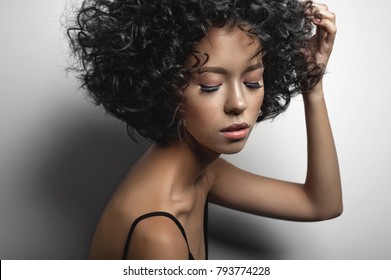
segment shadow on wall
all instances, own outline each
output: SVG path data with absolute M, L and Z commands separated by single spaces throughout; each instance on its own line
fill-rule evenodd
M 76 258 L 86 258 L 89 246 L 89 242 L 102 212 L 109 198 L 128 170 L 147 149 L 148 143 L 135 144 L 124 134 L 122 125 L 113 125 L 113 120 L 106 120 L 101 123 L 95 122 L 87 123 L 74 127 L 69 133 L 71 140 L 60 141 L 56 156 L 52 156 L 43 170 L 47 170 L 46 183 L 44 184 L 49 199 L 53 201 L 53 207 L 57 208 L 73 227 L 72 231 L 76 239 L 72 241 L 73 246 L 79 242 L 81 246 L 78 250 L 73 250 L 72 254 L 78 251 Z M 212 204 L 209 213 L 209 242 L 211 246 L 210 257 L 216 259 L 280 259 L 280 248 L 276 248 L 275 234 L 269 230 L 267 225 L 263 226 L 262 221 L 257 217 L 220 207 Z M 63 232 L 65 238 L 67 233 Z M 274 242 L 267 242 L 273 239 Z
M 89 108 L 72 113 L 58 113 L 56 117 L 41 125 L 42 131 L 35 131 L 33 136 L 22 139 L 19 155 L 15 155 L 15 166 L 11 175 L 14 179 L 7 187 L 7 199 L 3 201 L 2 207 L 7 213 L 3 212 L 0 250 L 2 259 L 86 259 L 95 227 L 110 197 L 129 169 L 146 150 L 150 144 L 143 142 L 137 144 L 131 141 L 125 132 L 123 124 L 99 113 L 88 112 Z M 267 244 L 274 234 L 267 232 L 258 217 L 211 205 L 209 213 L 209 229 L 210 259 L 279 259 L 279 248 L 275 248 L 275 238 L 271 249 Z
M 233 260 L 237 259 L 244 260 L 264 260 L 283 259 L 283 246 L 278 246 L 278 239 L 268 223 L 263 218 L 214 205 L 210 205 L 209 210 L 209 259 L 220 259 Z
M 75 125 L 68 130 L 63 140 L 56 141 L 56 145 L 42 170 L 45 174 L 45 182 L 42 186 L 46 195 L 46 199 L 52 203 L 52 208 L 62 218 L 61 230 L 56 230 L 60 235 L 60 240 L 66 240 L 63 250 L 67 247 L 69 251 L 64 255 L 53 256 L 56 258 L 68 258 L 83 259 L 87 257 L 90 241 L 97 223 L 106 204 L 111 195 L 129 169 L 145 151 L 149 145 L 146 143 L 134 144 L 124 132 L 122 124 L 118 125 L 115 120 L 103 119 L 102 122 L 92 121 Z M 261 218 L 213 205 L 211 205 L 209 213 L 209 231 L 210 259 L 281 259 L 281 248 L 276 248 L 276 238 L 271 229 L 267 230 L 267 223 L 263 224 Z
M 42 160 L 39 177 L 42 181 L 40 188 L 42 199 L 49 203 L 48 210 L 53 212 L 48 213 L 48 217 L 57 228 L 50 228 L 52 246 L 48 246 L 47 252 L 34 258 L 67 259 L 87 259 L 91 239 L 102 212 L 110 197 L 129 169 L 146 150 L 149 145 L 145 143 L 137 144 L 131 141 L 124 131 L 124 125 L 118 125 L 117 121 L 107 118 L 100 120 L 89 120 L 80 122 L 81 117 L 77 122 L 68 120 L 68 127 L 63 127 L 62 138 L 54 141 L 54 145 Z M 57 251 L 54 247 L 59 247 Z

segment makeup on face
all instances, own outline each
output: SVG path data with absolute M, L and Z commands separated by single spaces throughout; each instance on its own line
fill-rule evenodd
M 245 138 L 249 135 L 250 131 L 250 127 L 248 123 L 243 122 L 241 123 L 235 123 L 221 130 L 221 132 L 227 139 L 235 141 L 236 140 L 240 140 Z
M 198 83 L 202 92 L 213 92 L 218 90 L 222 86 L 225 81 L 233 76 L 228 70 L 220 67 L 205 67 L 200 69 L 198 73 L 194 75 L 193 79 L 195 83 Z M 243 80 L 243 84 L 247 87 L 251 89 L 258 89 L 263 87 L 263 65 L 259 63 L 248 67 L 241 75 L 241 80 Z
M 239 28 L 223 28 L 210 29 L 207 36 L 197 44 L 196 50 L 208 55 L 208 59 L 204 65 L 194 73 L 184 93 L 186 100 L 184 108 L 185 114 L 184 127 L 194 140 L 213 151 L 220 154 L 230 154 L 238 152 L 243 148 L 258 117 L 259 111 L 262 104 L 264 91 L 263 86 L 263 65 L 259 56 L 260 42 L 251 37 Z M 193 65 L 191 60 L 188 65 Z

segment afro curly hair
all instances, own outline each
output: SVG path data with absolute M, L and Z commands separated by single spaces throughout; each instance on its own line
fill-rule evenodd
M 72 52 L 77 59 L 72 69 L 78 72 L 83 85 L 98 105 L 102 105 L 108 113 L 126 122 L 129 134 L 133 139 L 138 134 L 159 144 L 166 144 L 181 136 L 183 113 L 181 109 L 185 99 L 181 92 L 188 83 L 194 70 L 202 66 L 202 59 L 198 59 L 196 64 L 185 68 L 185 62 L 191 56 L 200 57 L 193 47 L 207 34 L 209 28 L 222 27 L 229 22 L 241 26 L 247 26 L 246 31 L 261 42 L 259 53 L 265 68 L 264 75 L 265 96 L 258 121 L 276 117 L 288 107 L 292 95 L 309 93 L 324 74 L 323 66 L 317 64 L 310 50 L 309 39 L 312 33 L 313 26 L 306 12 L 312 5 L 311 1 L 301 2 L 297 0 L 84 0 L 72 25 L 66 28 Z

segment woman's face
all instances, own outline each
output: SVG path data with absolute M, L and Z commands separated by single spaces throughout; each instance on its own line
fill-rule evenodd
M 255 56 L 260 47 L 260 43 L 256 38 L 252 38 L 237 27 L 233 28 L 212 28 L 205 37 L 196 46 L 197 51 L 208 54 L 209 59 L 198 72 L 194 73 L 188 87 L 183 91 L 186 99 L 185 108 L 184 127 L 197 142 L 207 148 L 219 154 L 230 154 L 239 152 L 244 146 L 259 114 L 264 95 L 263 78 L 263 67 L 260 56 Z M 191 57 L 188 64 L 192 65 L 194 62 Z

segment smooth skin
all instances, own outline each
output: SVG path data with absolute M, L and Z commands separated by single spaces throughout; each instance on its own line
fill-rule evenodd
M 209 54 L 209 60 L 199 72 L 194 74 L 189 85 L 183 92 L 186 97 L 184 125 L 188 133 L 186 138 L 177 141 L 168 146 L 153 145 L 147 152 L 132 168 L 114 194 L 104 212 L 94 235 L 90 253 L 91 259 L 118 259 L 122 257 L 125 241 L 131 224 L 139 216 L 152 211 L 166 211 L 175 216 L 184 227 L 192 254 L 197 259 L 205 259 L 205 242 L 203 232 L 203 216 L 206 200 L 231 208 L 263 216 L 299 221 L 316 221 L 334 218 L 342 213 L 342 198 L 340 176 L 336 151 L 325 103 L 322 81 L 318 83 L 312 92 L 304 97 L 304 103 L 308 143 L 308 164 L 306 180 L 303 184 L 288 182 L 252 174 L 236 167 L 220 158 L 221 154 L 237 153 L 243 148 L 256 121 L 263 99 L 263 66 L 259 58 L 253 56 L 260 45 L 238 28 L 223 27 L 209 30 L 207 37 L 200 41 L 196 48 Z M 166 217 L 153 217 L 140 222 L 133 233 L 128 255 L 128 259 L 188 259 L 187 246 L 178 227 Z M 314 18 L 313 22 L 318 27 L 316 35 L 311 39 L 317 62 L 326 66 L 333 48 L 336 33 L 335 16 L 325 5 L 314 3 L 314 8 L 308 11 L 309 15 L 322 14 L 322 19 Z M 224 129 L 233 124 L 247 124 L 246 128 L 242 135 L 233 139 L 224 134 Z

